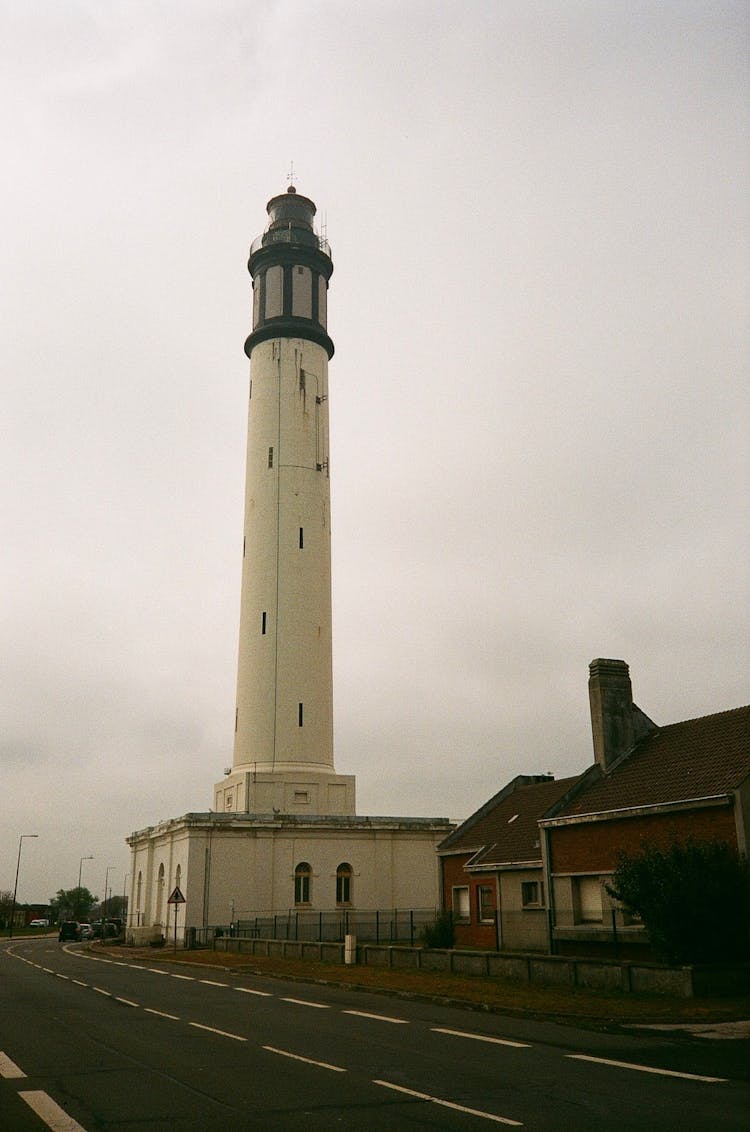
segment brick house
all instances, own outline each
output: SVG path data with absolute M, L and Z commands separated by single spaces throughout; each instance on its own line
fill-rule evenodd
M 628 666 L 624 661 L 597 659 L 590 664 L 589 692 L 595 760 L 564 799 L 539 821 L 549 902 L 553 950 L 559 953 L 611 953 L 613 938 L 632 956 L 647 953 L 641 924 L 629 919 L 605 890 L 621 851 L 636 851 L 647 842 L 663 848 L 678 840 L 719 838 L 746 854 L 750 840 L 750 706 L 660 727 L 634 705 Z
M 573 778 L 556 781 L 551 775 L 521 776 L 515 778 L 440 843 L 437 850 L 440 862 L 443 907 L 453 911 L 456 922 L 456 941 L 458 945 L 499 950 L 548 950 L 547 908 L 540 841 L 539 820 L 565 797 L 578 780 Z

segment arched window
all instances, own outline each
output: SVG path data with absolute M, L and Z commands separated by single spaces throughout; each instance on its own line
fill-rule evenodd
M 351 880 L 353 871 L 350 864 L 344 862 L 338 865 L 336 876 L 336 904 L 351 904 Z
M 294 899 L 295 905 L 310 904 L 311 877 L 312 873 L 311 866 L 306 862 L 301 862 L 295 867 L 294 882 Z
M 162 910 L 164 895 L 165 873 L 163 862 L 159 867 L 157 878 L 157 882 L 156 901 L 154 923 L 158 925 L 162 924 Z

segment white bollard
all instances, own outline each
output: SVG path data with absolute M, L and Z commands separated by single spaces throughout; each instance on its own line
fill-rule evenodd
M 348 965 L 356 964 L 357 960 L 356 947 L 357 949 L 357 941 L 355 935 L 347 934 L 345 937 L 345 949 L 344 954 L 345 964 Z

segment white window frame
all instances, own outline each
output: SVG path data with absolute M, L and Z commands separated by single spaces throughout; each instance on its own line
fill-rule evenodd
M 471 923 L 470 890 L 468 886 L 452 886 L 452 908 L 454 917 L 458 922 Z

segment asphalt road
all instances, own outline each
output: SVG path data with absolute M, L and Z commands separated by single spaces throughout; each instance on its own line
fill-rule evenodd
M 210 1132 L 216 1129 L 346 1129 L 381 1131 L 423 1129 L 478 1130 L 492 1125 L 552 1132 L 607 1129 L 640 1132 L 745 1130 L 750 1124 L 750 1083 L 740 1080 L 730 1043 L 685 1042 L 666 1036 L 605 1034 L 346 989 L 116 958 L 47 938 L 0 945 L 0 1128 L 5 1132 L 69 1132 L 130 1129 L 146 1132 L 169 1129 Z

